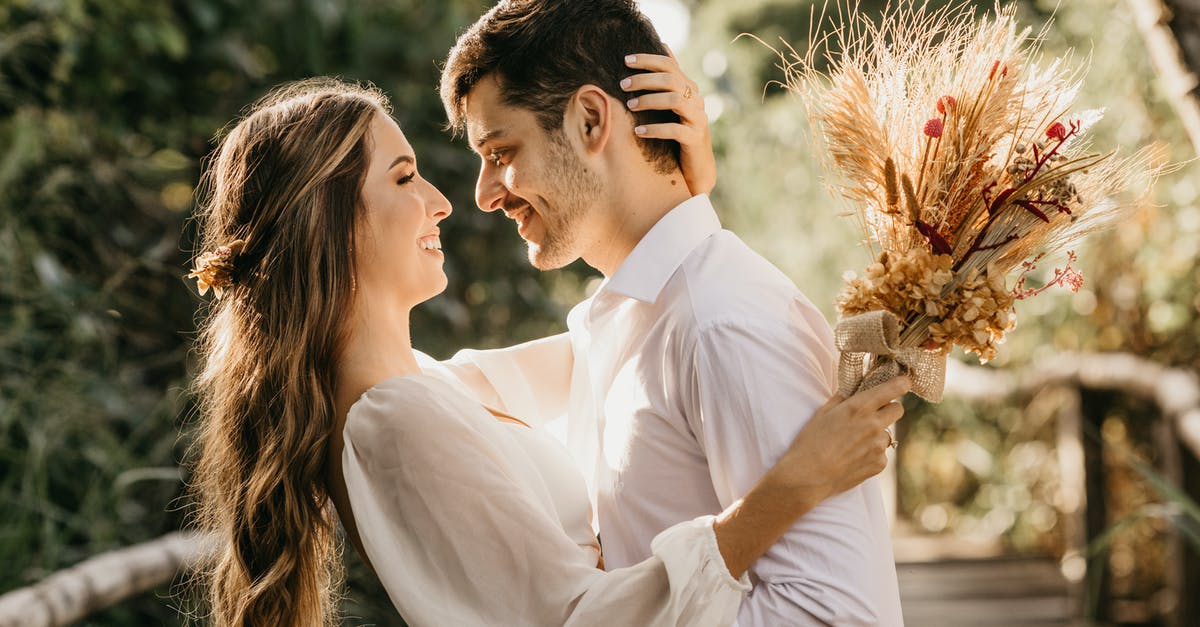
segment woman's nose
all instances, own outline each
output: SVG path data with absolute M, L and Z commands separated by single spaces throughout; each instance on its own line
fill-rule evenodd
M 436 186 L 429 184 L 430 196 L 427 201 L 426 206 L 431 219 L 438 221 L 442 220 L 449 216 L 453 211 L 451 203 L 448 200 Z

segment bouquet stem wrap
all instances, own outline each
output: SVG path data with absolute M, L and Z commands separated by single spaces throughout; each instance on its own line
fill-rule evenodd
M 856 392 L 872 388 L 902 374 L 906 374 L 911 378 L 912 392 L 931 402 L 939 402 L 943 395 L 946 363 L 946 355 L 939 351 L 930 351 L 919 348 L 899 348 L 899 319 L 889 311 L 878 310 L 843 319 L 839 322 L 835 330 L 836 345 L 841 353 L 839 368 L 839 396 L 848 397 Z M 864 375 L 864 366 L 868 362 L 869 366 Z

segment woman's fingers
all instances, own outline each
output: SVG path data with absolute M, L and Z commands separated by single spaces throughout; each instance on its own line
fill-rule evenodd
M 634 129 L 635 134 L 643 138 L 665 139 L 678 141 L 682 144 L 690 144 L 699 142 L 703 139 L 697 130 L 687 125 L 676 123 L 660 123 L 639 126 Z
M 621 81 L 621 88 L 627 92 L 656 92 L 630 99 L 627 104 L 631 110 L 671 110 L 690 119 L 702 114 L 704 110 L 703 99 L 699 97 L 699 87 L 685 76 L 674 59 L 657 55 L 631 55 L 626 59 L 634 58 L 645 62 L 629 65 L 643 69 L 658 70 L 629 76 Z
M 631 99 L 626 103 L 632 111 L 647 110 L 671 110 L 676 112 L 682 117 L 702 116 L 704 111 L 702 100 L 691 104 L 682 92 L 667 91 L 647 94 Z
M 678 62 L 671 56 L 659 55 L 643 53 L 627 55 L 625 59 L 627 67 L 655 72 L 672 72 L 678 70 Z
M 903 417 L 905 411 L 903 405 L 898 401 L 892 401 L 879 410 L 879 415 L 882 420 L 885 429 L 896 423 L 899 419 Z
M 824 413 L 830 410 L 844 402 L 845 398 L 836 393 L 827 400 L 827 402 L 816 411 L 817 414 Z
M 911 383 L 908 377 L 901 375 L 879 385 L 851 396 L 848 402 L 852 404 L 855 408 L 864 409 L 869 411 L 881 408 L 909 391 L 911 387 Z
M 627 77 L 621 81 L 621 88 L 626 92 L 645 91 L 667 91 L 676 90 L 682 93 L 686 87 L 685 80 L 681 75 L 674 73 L 642 73 Z
M 894 441 L 895 443 L 894 437 L 891 432 L 886 429 L 883 429 L 877 438 L 880 441 L 877 449 L 879 455 L 886 455 L 886 451 L 891 448 Z
M 684 180 L 691 194 L 711 193 L 716 181 L 716 167 L 707 117 L 697 84 L 682 71 L 669 48 L 668 55 L 634 53 L 625 57 L 627 67 L 642 71 L 621 80 L 621 88 L 632 96 L 627 102 L 628 108 L 633 112 L 652 110 L 673 112 L 678 115 L 679 123 L 652 124 L 635 127 L 634 131 L 639 137 L 678 141 L 680 148 L 680 165 Z

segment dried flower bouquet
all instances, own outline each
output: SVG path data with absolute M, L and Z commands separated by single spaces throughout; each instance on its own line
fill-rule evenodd
M 1077 291 L 1083 278 L 1071 265 L 1077 258 L 1068 249 L 1084 235 L 1113 223 L 1144 200 L 1155 174 L 1155 150 L 1146 149 L 1126 158 L 1091 150 L 1083 135 L 1100 116 L 1098 111 L 1073 112 L 1083 70 L 1062 59 L 1044 60 L 1029 29 L 1018 29 L 1011 6 L 979 19 L 966 3 L 933 10 L 924 3 L 902 2 L 887 9 L 878 24 L 844 7 L 842 24 L 801 56 L 793 50 L 785 60 L 789 88 L 803 97 L 835 192 L 851 206 L 875 260 L 861 276 L 850 275 L 836 303 L 842 316 L 836 333 L 842 356 L 840 393 L 848 394 L 906 371 L 914 379 L 914 391 L 934 402 L 941 399 L 946 356 L 954 344 L 988 362 L 1015 323 L 1014 302 L 1057 284 Z M 1069 260 L 1043 288 L 1027 288 L 1025 275 L 1047 254 L 1065 252 Z

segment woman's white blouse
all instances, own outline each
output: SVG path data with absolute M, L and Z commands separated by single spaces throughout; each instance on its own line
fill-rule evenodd
M 367 391 L 350 410 L 344 430 L 343 469 L 357 531 L 374 569 L 406 622 L 412 626 L 623 625 L 731 625 L 749 583 L 730 576 L 717 548 L 710 515 L 681 523 L 661 532 L 653 541 L 651 559 L 607 573 L 596 568 L 599 546 L 590 526 L 590 506 L 582 477 L 558 442 L 531 428 L 499 421 L 474 401 L 432 376 L 420 374 L 385 380 Z

